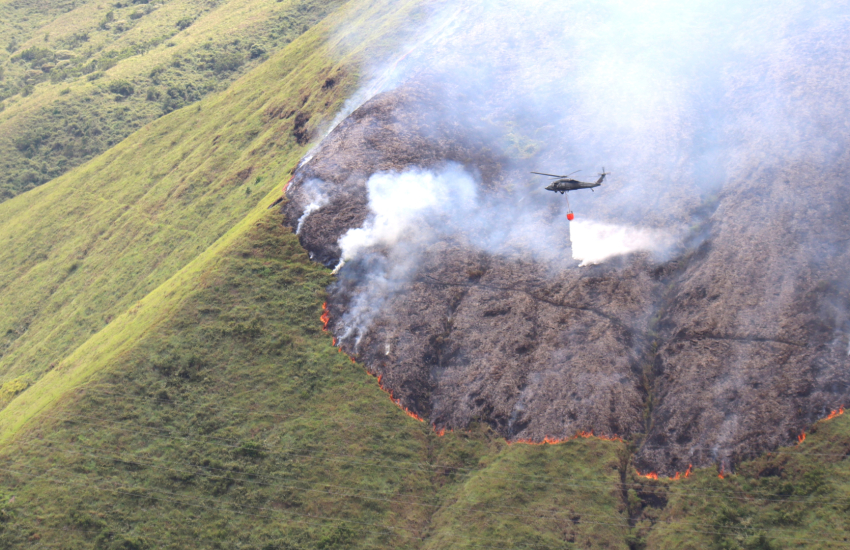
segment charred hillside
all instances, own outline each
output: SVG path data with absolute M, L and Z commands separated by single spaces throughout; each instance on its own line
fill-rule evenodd
M 733 26 L 722 11 L 685 10 L 674 23 L 689 32 L 670 36 L 661 26 L 670 12 L 635 13 L 619 8 L 592 13 L 547 1 L 531 7 L 506 6 L 494 11 L 449 11 L 439 28 L 451 29 L 403 55 L 415 59 L 397 87 L 374 96 L 335 128 L 294 175 L 282 213 L 314 260 L 336 269 L 337 280 L 329 289 L 330 326 L 339 346 L 365 364 L 401 404 L 443 430 L 482 420 L 510 440 L 563 439 L 582 431 L 638 441 L 637 463 L 641 469 L 670 473 L 716 462 L 728 470 L 742 458 L 792 442 L 817 419 L 850 400 L 850 293 L 848 147 L 846 78 L 850 75 L 846 24 L 826 7 L 804 18 L 760 4 L 747 7 Z M 567 204 L 527 172 L 588 170 L 605 166 L 613 173 L 596 192 L 569 193 L 578 218 L 567 224 Z M 597 30 L 554 40 L 570 20 Z
M 330 328 L 342 349 L 366 365 L 401 404 L 441 429 L 462 428 L 475 419 L 485 421 L 510 440 L 563 439 L 582 431 L 641 440 L 639 467 L 671 472 L 719 461 L 728 471 L 736 459 L 792 442 L 813 421 L 850 398 L 848 370 L 848 290 L 842 275 L 850 266 L 846 245 L 850 232 L 844 213 L 850 204 L 846 186 L 833 184 L 845 174 L 846 158 L 830 173 L 820 173 L 803 163 L 783 170 L 755 170 L 744 179 L 730 183 L 714 204 L 703 205 L 711 214 L 684 236 L 669 257 L 662 261 L 643 251 L 580 268 L 577 261 L 556 261 L 519 249 L 512 252 L 483 250 L 477 235 L 458 230 L 432 239 L 415 252 L 416 261 L 399 271 L 390 265 L 405 263 L 391 247 L 377 245 L 345 263 L 329 291 Z M 477 174 L 482 192 L 497 195 L 506 181 L 519 176 L 493 150 L 483 129 L 428 123 L 439 99 L 412 84 L 374 98 L 336 128 L 294 177 L 282 212 L 313 258 L 332 268 L 340 261 L 339 239 L 371 218 L 367 182 L 377 172 L 439 167 L 453 160 Z M 563 228 L 561 212 L 551 208 L 540 213 L 541 228 Z M 426 223 L 413 230 L 430 234 L 433 228 Z

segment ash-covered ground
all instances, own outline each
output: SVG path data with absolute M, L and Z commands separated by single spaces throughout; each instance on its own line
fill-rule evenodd
M 848 24 L 826 13 L 776 28 L 776 48 L 742 52 L 739 42 L 724 63 L 692 44 L 692 56 L 677 51 L 668 74 L 642 59 L 656 73 L 657 90 L 635 91 L 643 77 L 625 75 L 632 92 L 611 92 L 603 82 L 593 93 L 546 79 L 539 85 L 528 76 L 576 71 L 582 83 L 582 64 L 551 45 L 551 36 L 515 22 L 541 19 L 539 12 L 504 12 L 438 26 L 466 30 L 462 36 L 445 36 L 402 82 L 371 98 L 333 129 L 295 174 L 282 214 L 315 260 L 337 270 L 337 281 L 329 290 L 330 328 L 342 348 L 372 371 L 403 405 L 442 429 L 462 428 L 472 421 L 485 421 L 510 440 L 562 439 L 581 431 L 639 440 L 638 468 L 667 474 L 716 462 L 730 471 L 736 459 L 790 443 L 814 421 L 850 400 L 850 244 L 847 123 Z M 541 190 L 547 182 L 527 172 L 569 171 L 576 159 L 605 165 L 614 173 L 598 191 L 570 194 L 577 220 L 568 224 L 564 198 Z M 570 53 L 614 65 L 618 57 L 574 46 Z M 578 16 L 570 8 L 546 11 L 547 21 Z M 456 49 L 469 41 L 492 55 L 481 57 Z M 593 107 L 598 95 L 609 113 Z M 696 63 L 702 71 L 695 76 L 686 69 Z M 472 58 L 480 62 L 459 77 Z

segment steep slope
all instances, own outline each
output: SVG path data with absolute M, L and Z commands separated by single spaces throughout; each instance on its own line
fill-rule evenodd
M 0 201 L 45 182 L 107 150 L 146 123 L 222 89 L 297 38 L 343 2 L 241 0 L 211 3 L 188 0 L 117 3 L 106 4 L 95 2 L 0 2 L 0 31 L 7 41 L 0 53 Z
M 5 547 L 185 548 L 190 546 L 264 548 L 840 548 L 845 547 L 850 489 L 848 416 L 818 423 L 801 445 L 736 464 L 737 474 L 718 479 L 716 469 L 694 470 L 686 480 L 651 479 L 635 473 L 634 444 L 581 437 L 555 445 L 507 444 L 483 416 L 465 420 L 468 429 L 438 435 L 400 410 L 375 380 L 333 348 L 319 320 L 328 285 L 346 283 L 311 261 L 275 211 L 266 209 L 306 148 L 299 147 L 352 91 L 358 62 L 392 49 L 400 21 L 417 17 L 416 4 L 351 5 L 337 20 L 371 25 L 348 42 L 361 45 L 345 58 L 324 42 L 331 25 L 314 29 L 227 91 L 191 108 L 171 113 L 84 167 L 0 205 L 4 240 L 15 244 L 2 263 L 2 314 L 15 322 L 5 334 L 3 399 L 8 404 L 0 414 L 0 539 Z M 339 222 L 317 210 L 305 220 L 304 241 L 324 230 L 324 261 L 334 263 L 340 224 L 364 221 L 363 180 L 379 161 L 385 170 L 415 162 L 427 167 L 446 157 L 480 170 L 495 192 L 508 180 L 488 163 L 503 158 L 503 149 L 471 148 L 464 131 L 447 132 L 441 149 L 409 132 L 396 145 L 413 143 L 404 162 L 368 158 L 349 164 L 354 199 Z M 592 334 L 601 351 L 618 343 L 601 317 L 628 269 L 637 269 L 635 288 L 649 280 L 639 257 L 570 281 L 576 293 L 597 301 L 579 304 L 571 323 L 598 323 Z M 490 285 L 471 256 L 463 283 L 471 312 L 485 304 L 498 320 L 515 292 Z M 408 316 L 432 314 L 422 307 L 435 295 L 455 298 L 446 282 L 412 287 Z M 365 135 L 393 150 L 379 110 L 366 108 L 351 119 L 376 125 Z M 505 352 L 519 352 L 505 321 L 484 324 L 473 314 L 464 322 L 489 328 Z M 339 140 L 340 134 L 358 129 L 350 120 L 326 144 L 346 145 L 357 154 L 388 150 Z M 644 318 L 642 308 L 626 303 L 640 313 L 634 322 L 648 337 L 673 325 Z M 306 167 L 332 175 L 334 157 L 321 148 Z M 683 263 L 649 274 L 662 280 L 698 265 Z M 535 313 L 531 305 L 508 318 L 518 325 Z M 147 163 L 167 172 L 145 184 Z M 527 278 L 496 264 L 491 275 Z M 340 321 L 339 303 L 331 302 L 332 324 Z M 82 330 L 67 320 L 76 311 Z M 549 298 L 552 289 L 531 288 Z
M 640 359 L 649 345 L 648 331 L 653 299 L 662 292 L 644 262 L 577 270 L 572 260 L 556 267 L 535 256 L 538 246 L 510 253 L 492 253 L 475 247 L 483 234 L 465 227 L 444 238 L 434 226 L 452 224 L 440 217 L 435 224 L 420 223 L 403 237 L 415 244 L 416 235 L 438 235 L 419 251 L 413 243 L 394 254 L 383 251 L 345 264 L 330 292 L 330 326 L 344 350 L 361 359 L 408 407 L 440 428 L 459 428 L 475 418 L 484 418 L 506 437 L 522 440 L 563 439 L 582 431 L 626 438 L 643 431 Z M 370 223 L 368 180 L 373 174 L 417 168 L 440 170 L 447 162 L 460 163 L 467 172 L 481 174 L 481 186 L 494 194 L 517 174 L 499 169 L 510 162 L 489 140 L 495 129 L 471 121 L 434 123 L 432 113 L 444 107 L 428 82 L 419 81 L 374 98 L 337 127 L 293 179 L 284 211 L 287 221 L 316 260 L 334 267 L 342 255 L 337 241 L 350 229 Z M 544 232 L 559 226 L 559 211 L 542 209 L 535 230 Z M 316 193 L 312 182 L 319 181 L 327 203 L 304 216 Z M 390 264 L 383 277 L 372 275 L 382 263 Z M 485 240 L 492 228 L 481 227 Z M 409 201 L 416 202 L 417 194 L 411 190 Z M 425 185 L 413 177 L 409 185 Z M 570 253 L 554 248 L 551 255 Z
M 242 546 L 248 548 L 670 548 L 771 548 L 776 547 L 839 548 L 846 545 L 846 505 L 850 501 L 849 424 L 844 416 L 823 424 L 800 446 L 739 466 L 739 474 L 719 481 L 714 471 L 694 471 L 686 481 L 649 480 L 635 475 L 626 444 L 582 438 L 557 445 L 510 445 L 484 426 L 440 436 L 399 409 L 368 374 L 333 347 L 318 318 L 330 273 L 309 260 L 293 235 L 270 213 L 250 216 L 216 252 L 199 259 L 103 331 L 36 388 L 42 409 L 2 445 L 0 540 L 6 548 L 114 547 L 165 548 Z M 74 390 L 62 391 L 69 380 Z
M 656 128 L 618 113 L 609 143 L 593 143 L 596 112 L 577 100 L 565 109 L 568 93 L 525 80 L 528 72 L 564 69 L 556 55 L 561 49 L 525 30 L 549 19 L 526 12 L 542 6 L 565 11 L 561 22 L 577 15 L 559 4 L 542 2 L 528 9 L 502 5 L 493 17 L 478 5 L 432 49 L 403 85 L 373 98 L 338 126 L 294 176 L 282 214 L 314 258 L 339 272 L 328 301 L 329 325 L 341 348 L 366 364 L 407 408 L 443 429 L 461 429 L 470 421 L 483 419 L 506 438 L 521 441 L 563 440 L 583 431 L 637 440 L 639 469 L 673 475 L 695 465 L 716 464 L 728 473 L 739 460 L 792 443 L 811 424 L 850 401 L 850 291 L 843 275 L 850 270 L 847 177 L 847 127 L 829 121 L 850 109 L 850 98 L 838 75 L 850 75 L 846 19 L 834 20 L 829 5 L 802 22 L 784 15 L 766 24 L 777 34 L 750 54 L 745 48 L 694 80 L 673 71 L 669 101 L 683 110 Z M 582 218 L 567 225 L 562 218 L 569 204 L 542 193 L 526 174 L 578 153 L 617 157 L 628 174 L 580 197 Z M 718 27 L 745 41 L 748 27 Z M 711 49 L 682 56 L 688 61 L 719 54 Z M 572 86 L 569 90 L 594 106 L 592 94 Z M 535 146 L 517 147 L 524 135 L 540 141 Z M 513 52 L 513 56 L 481 56 L 481 51 Z M 581 140 L 572 137 L 571 126 L 584 129 Z M 821 55 L 825 37 L 830 37 L 829 56 Z M 680 61 L 664 49 L 660 61 Z M 542 61 L 529 63 L 522 53 L 538 55 Z M 527 38 L 533 47 L 516 45 Z
M 354 63 L 370 43 L 364 41 L 354 50 L 342 50 L 328 40 L 342 18 L 370 17 L 386 7 L 374 4 L 367 8 L 354 6 L 305 35 L 226 92 L 155 121 L 103 155 L 42 187 L 0 204 L 0 262 L 4 267 L 0 277 L 0 380 L 4 385 L 2 405 L 55 366 L 68 354 L 191 261 L 234 226 L 273 189 L 279 189 L 306 148 L 301 136 L 309 136 L 324 121 L 329 120 L 352 88 L 356 76 L 344 63 Z M 387 16 L 387 27 L 376 27 L 374 37 L 390 37 L 399 30 L 394 18 L 408 14 L 403 5 Z
M 50 376 L 54 390 L 70 378 L 75 388 L 57 399 L 48 397 L 49 408 L 25 424 L 4 447 L 2 477 L 5 494 L 0 536 L 5 548 L 34 544 L 46 548 L 78 545 L 183 548 L 192 545 L 309 548 L 363 547 L 414 548 L 434 537 L 431 547 L 470 547 L 532 543 L 538 547 L 563 547 L 565 532 L 575 541 L 595 547 L 625 547 L 615 528 L 600 529 L 577 520 L 604 514 L 626 522 L 615 486 L 619 478 L 616 443 L 580 440 L 558 448 L 508 447 L 485 429 L 439 437 L 429 427 L 406 416 L 380 390 L 375 380 L 333 348 L 319 321 L 324 286 L 330 282 L 328 271 L 311 263 L 297 241 L 271 214 L 254 220 L 215 255 L 199 261 L 141 302 L 137 312 L 123 316 Z M 583 489 L 563 482 L 568 464 L 585 461 L 593 465 L 582 472 Z M 525 487 L 517 494 L 517 480 Z

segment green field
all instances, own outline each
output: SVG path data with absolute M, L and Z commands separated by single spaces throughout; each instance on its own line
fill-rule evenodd
M 198 1 L 125 4 L 2 2 L 0 22 L 10 44 L 0 60 L 5 109 L 0 114 L 0 164 L 5 164 L 0 226 L 0 548 L 254 548 L 258 549 L 411 548 L 634 548 L 847 548 L 850 525 L 850 414 L 816 424 L 803 444 L 741 464 L 735 474 L 719 480 L 715 469 L 696 470 L 687 480 L 651 480 L 635 475 L 629 443 L 579 439 L 555 445 L 508 445 L 483 425 L 440 436 L 396 407 L 364 369 L 333 348 L 319 318 L 331 272 L 312 263 L 274 210 L 267 210 L 310 145 L 293 125 L 297 112 L 307 115 L 307 134 L 315 142 L 357 86 L 364 61 L 387 57 L 429 8 L 425 2 Z M 71 64 L 27 75 L 37 60 L 12 57 L 35 48 L 74 53 Z M 56 130 L 74 125 L 107 124 L 80 149 L 81 136 Z M 242 60 L 228 70 L 213 64 L 231 54 Z M 198 94 L 169 94 L 168 89 L 191 86 Z M 20 179 L 28 169 L 41 175 Z

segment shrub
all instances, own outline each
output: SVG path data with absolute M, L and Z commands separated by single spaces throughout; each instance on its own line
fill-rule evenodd
M 98 61 L 98 69 L 102 71 L 106 71 L 116 65 L 120 61 L 116 58 L 106 58 Z
M 53 53 L 50 49 L 33 46 L 23 51 L 19 54 L 19 58 L 27 62 L 39 61 L 43 59 L 53 59 Z
M 219 73 L 232 71 L 238 69 L 242 64 L 244 60 L 243 55 L 236 53 L 225 53 L 215 58 L 212 63 L 212 68 L 214 72 Z
M 85 31 L 79 31 L 64 39 L 63 41 L 69 49 L 73 49 L 86 42 L 89 40 L 89 33 Z
M 249 54 L 251 59 L 254 59 L 263 55 L 267 52 L 262 46 L 257 44 L 252 44 L 249 49 Z
M 175 25 L 181 31 L 186 29 L 187 28 L 192 24 L 194 20 L 190 17 L 186 17 L 177 21 Z
M 130 96 L 134 93 L 134 89 L 131 83 L 125 80 L 116 80 L 109 83 L 108 90 L 113 93 L 126 98 Z
M 54 70 L 50 72 L 50 80 L 52 84 L 57 84 L 65 80 L 67 74 L 62 70 Z
M 99 27 L 102 29 L 108 29 L 110 24 L 115 20 L 115 15 L 113 10 L 109 10 L 106 14 L 103 20 L 100 22 Z
M 129 15 L 130 19 L 139 19 L 145 15 L 146 14 L 142 11 L 140 10 L 136 10 Z

